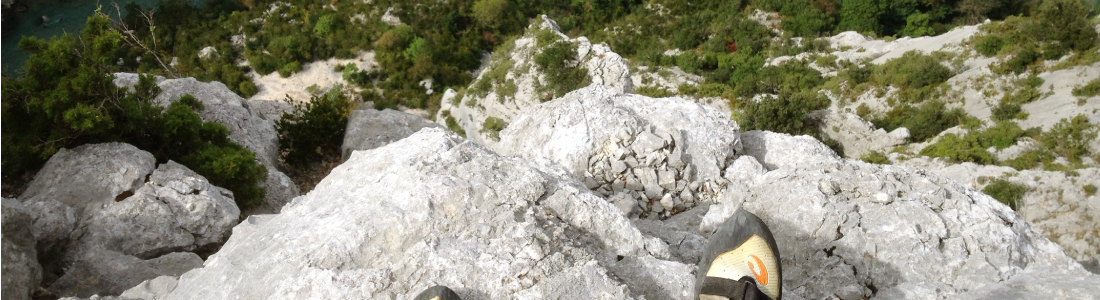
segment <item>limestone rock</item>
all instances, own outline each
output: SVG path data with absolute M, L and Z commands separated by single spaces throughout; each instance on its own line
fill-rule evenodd
M 696 171 L 695 175 L 701 179 L 720 177 L 728 161 L 733 159 L 741 149 L 737 124 L 712 109 L 676 98 L 653 99 L 645 96 L 616 94 L 613 90 L 594 85 L 573 92 L 563 97 L 528 110 L 512 122 L 510 126 L 500 133 L 501 142 L 493 146 L 498 153 L 526 158 L 541 164 L 562 166 L 574 176 L 582 175 L 587 168 L 587 161 L 624 128 L 632 132 L 645 132 L 649 126 L 676 133 L 682 136 L 684 153 Z M 630 165 L 629 156 L 626 162 Z
M 225 126 L 231 131 L 228 138 L 255 153 L 257 160 L 267 168 L 268 174 L 267 178 L 262 184 L 267 191 L 263 205 L 248 213 L 276 213 L 289 201 L 300 194 L 296 185 L 280 170 L 278 142 L 278 137 L 274 126 L 276 118 L 272 118 L 272 109 L 266 107 L 263 114 L 253 110 L 249 101 L 242 98 L 231 91 L 220 82 L 203 83 L 193 78 L 167 79 L 157 77 L 158 86 L 163 90 L 152 102 L 165 108 L 185 94 L 190 94 L 204 103 L 204 109 L 198 113 L 204 121 L 213 121 Z M 115 85 L 131 87 L 137 83 L 139 75 L 130 73 L 115 73 Z
M 593 195 L 575 179 L 543 172 L 523 160 L 500 157 L 487 149 L 441 129 L 427 128 L 409 137 L 376 149 L 356 152 L 308 194 L 295 200 L 278 215 L 253 216 L 236 227 L 229 241 L 200 268 L 184 274 L 166 299 L 194 299 L 236 297 L 251 299 L 279 296 L 293 298 L 409 298 L 427 287 L 438 284 L 447 285 L 464 297 L 576 298 L 621 299 L 628 296 L 628 286 L 614 279 L 601 261 L 614 260 L 615 255 L 645 257 L 644 238 L 614 206 Z M 602 250 L 590 253 L 589 247 Z
M 0 252 L 2 257 L 2 298 L 7 299 L 30 299 L 42 278 L 42 270 L 37 260 L 35 237 L 32 233 L 33 217 L 18 200 L 3 197 L 2 202 L 2 244 Z
M 868 164 L 859 161 L 838 159 L 822 150 L 827 148 L 815 140 L 762 132 L 747 132 L 744 138 L 746 154 L 763 160 L 770 170 L 744 186 L 735 186 L 723 192 L 718 205 L 712 207 L 699 226 L 705 235 L 737 209 L 745 209 L 756 214 L 771 227 L 783 256 L 784 284 L 802 297 L 812 299 L 832 297 L 920 297 L 949 298 L 987 294 L 966 294 L 978 290 L 1027 299 L 1049 295 L 1072 298 L 1091 298 L 1100 293 L 1100 277 L 1087 272 L 1057 245 L 1042 237 L 1037 230 L 1003 204 L 980 192 L 939 175 L 910 167 Z M 1072 278 L 1073 288 L 1066 291 L 1062 284 L 1046 285 L 1027 282 L 1046 274 L 1059 278 Z M 837 182 L 838 193 L 823 193 L 819 186 L 823 182 Z M 734 164 L 750 173 L 757 172 L 751 164 Z M 802 159 L 791 159 L 802 153 Z
M 354 110 L 349 118 L 342 147 L 342 158 L 346 161 L 353 151 L 367 150 L 376 148 L 404 138 L 424 128 L 441 128 L 441 126 L 421 117 L 404 112 L 387 109 L 380 111 L 371 109 L 369 110 Z
M 157 300 L 162 299 L 175 288 L 178 281 L 177 276 L 165 276 L 160 276 L 150 280 L 147 280 L 123 292 L 120 296 L 121 297 L 150 300 Z
M 82 297 L 89 297 L 93 295 L 118 295 L 144 281 L 156 278 L 160 276 L 177 276 L 184 272 L 202 266 L 202 260 L 196 255 L 192 253 L 169 254 L 159 258 L 147 260 L 142 260 L 135 257 L 108 250 L 104 251 L 85 252 L 70 268 L 66 274 L 51 285 L 48 290 L 59 295 Z
M 171 161 L 157 167 L 151 154 L 127 144 L 107 143 L 80 146 L 71 150 L 62 149 L 49 160 L 21 197 L 34 221 L 26 228 L 33 233 L 32 238 L 41 242 L 38 251 L 48 284 L 60 296 L 114 295 L 142 281 L 162 275 L 177 275 L 201 262 L 195 254 L 162 255 L 178 251 L 206 251 L 217 248 L 228 236 L 240 213 L 229 191 L 212 185 L 204 178 L 183 166 Z M 188 255 L 198 261 L 190 267 L 177 267 L 172 257 Z M 143 259 L 153 259 L 141 263 L 148 269 L 163 269 L 163 272 L 144 272 L 130 265 Z M 113 278 L 101 282 L 96 278 Z
M 83 215 L 86 208 L 99 206 L 114 201 L 116 197 L 128 192 L 134 192 L 144 184 L 146 177 L 155 169 L 155 158 L 149 153 L 127 144 L 115 143 L 82 146 L 72 149 L 62 149 L 52 156 L 36 175 L 19 198 L 27 205 L 33 205 L 38 202 L 52 200 L 72 208 L 77 216 Z
M 835 161 L 839 157 L 831 149 L 809 136 L 791 136 L 787 134 L 756 130 L 742 133 L 741 138 L 745 153 L 754 157 L 760 163 L 769 170 L 785 167 L 794 167 L 809 164 L 819 164 L 823 162 Z
M 1036 170 L 1027 170 L 1019 171 L 1009 167 L 976 165 L 972 163 L 948 164 L 941 160 L 924 157 L 918 157 L 901 162 L 901 164 L 929 170 L 937 173 L 975 189 L 983 188 L 996 177 L 1026 187 L 1026 192 L 1018 202 L 1016 209 L 1021 218 L 1032 224 L 1046 237 L 1065 248 L 1067 254 L 1084 264 L 1091 265 L 1100 259 L 1100 236 L 1096 232 L 1096 228 L 1100 228 L 1100 195 L 1088 195 L 1085 189 L 1086 185 L 1100 186 L 1100 168 L 1084 168 L 1075 170 L 1078 176 L 1070 176 L 1063 172 Z M 1093 267 L 1093 273 L 1100 273 L 1100 268 Z
M 211 185 L 203 177 L 170 160 L 151 174 L 148 182 L 129 197 L 117 200 L 94 211 L 86 211 L 74 234 L 80 238 L 74 242 L 76 248 L 87 249 L 99 247 L 142 258 L 149 258 L 176 251 L 194 251 L 201 248 L 215 246 L 224 241 L 235 224 L 240 213 L 228 191 Z

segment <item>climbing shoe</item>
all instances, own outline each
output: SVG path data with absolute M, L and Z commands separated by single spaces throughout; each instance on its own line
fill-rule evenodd
M 445 286 L 434 286 L 427 289 L 416 296 L 413 300 L 461 300 L 461 298 L 452 290 Z
M 779 253 L 773 236 L 765 223 L 751 213 L 740 208 L 736 213 L 724 222 L 710 238 L 698 266 L 696 282 L 696 298 L 701 300 L 718 299 L 761 299 L 780 300 L 782 280 Z

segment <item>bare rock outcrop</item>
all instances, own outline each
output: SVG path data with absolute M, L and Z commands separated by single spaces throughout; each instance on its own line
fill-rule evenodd
M 1062 246 L 1070 256 L 1079 261 L 1093 272 L 1100 274 L 1100 235 L 1097 228 L 1100 228 L 1100 197 L 1094 189 L 1090 194 L 1088 186 L 1096 187 L 1100 185 L 1100 168 L 1085 168 L 1074 170 L 1075 176 L 1063 172 L 1039 170 L 1027 170 L 1019 171 L 1009 167 L 980 165 L 972 163 L 951 164 L 938 159 L 933 159 L 926 157 L 917 157 L 906 160 L 898 160 L 898 164 L 920 168 L 935 172 L 960 183 L 978 189 L 984 188 L 995 179 L 1002 179 L 1023 187 L 1027 190 L 1015 205 L 1020 217 L 1032 224 L 1049 239 Z
M 493 147 L 498 153 L 522 157 L 549 166 L 562 166 L 566 172 L 579 179 L 602 197 L 615 196 L 627 203 L 637 203 L 637 208 L 621 205 L 625 214 L 668 217 L 673 213 L 694 207 L 696 202 L 711 200 L 726 183 L 721 177 L 723 171 L 741 149 L 737 124 L 713 109 L 678 98 L 655 99 L 639 95 L 623 94 L 599 85 L 593 85 L 570 93 L 563 97 L 528 110 L 501 133 L 502 141 Z
M 1093 299 L 1100 295 L 1100 276 L 1091 274 L 1009 208 L 981 192 L 934 173 L 912 167 L 875 165 L 841 158 L 815 139 L 760 131 L 742 133 L 726 118 L 716 119 L 705 110 L 692 110 L 685 100 L 625 96 L 599 89 L 585 89 L 532 109 L 531 115 L 548 121 L 519 120 L 505 132 L 496 152 L 516 151 L 503 155 L 440 129 L 426 128 L 407 138 L 372 150 L 356 152 L 308 194 L 296 199 L 279 215 L 254 216 L 236 227 L 230 241 L 201 268 L 186 273 L 175 283 L 163 278 L 157 284 L 159 299 L 244 298 L 407 298 L 428 287 L 441 284 L 454 288 L 463 298 L 693 299 L 695 265 L 714 228 L 739 208 L 754 212 L 770 225 L 783 255 L 784 295 L 786 299 L 855 298 L 979 298 L 992 294 L 1008 299 Z M 594 153 L 601 153 L 619 132 L 641 127 L 619 147 L 659 151 L 723 149 L 722 156 L 693 155 L 692 164 L 713 163 L 716 174 L 726 182 L 710 200 L 665 218 L 638 219 L 624 213 L 617 203 L 590 189 L 587 176 Z M 666 144 L 656 131 L 666 124 L 686 138 Z M 700 128 L 724 132 L 700 138 L 688 132 Z M 653 114 L 686 112 L 689 116 L 646 119 Z M 154 287 L 151 280 L 140 287 Z
M 42 270 L 37 259 L 35 238 L 32 232 L 33 218 L 29 211 L 18 200 L 7 198 L 2 198 L 2 234 L 0 238 L 3 274 L 0 296 L 5 299 L 30 299 L 42 278 Z
M 419 116 L 399 111 L 387 109 L 381 111 L 369 109 L 352 111 L 348 121 L 342 146 L 342 158 L 345 162 L 351 155 L 353 151 L 357 151 L 373 149 L 407 137 L 424 128 L 441 128 L 441 126 Z
M 164 260 L 164 255 L 177 251 L 200 252 L 214 250 L 225 240 L 241 214 L 229 191 L 212 185 L 206 179 L 183 166 L 171 161 L 157 166 L 152 155 L 126 143 L 87 144 L 70 150 L 62 149 L 50 159 L 20 197 L 34 221 L 28 226 L 37 242 L 38 257 L 46 270 L 45 279 L 51 291 L 61 296 L 81 296 L 117 294 L 144 280 L 169 273 L 183 273 L 177 268 L 172 272 L 137 272 L 138 261 Z

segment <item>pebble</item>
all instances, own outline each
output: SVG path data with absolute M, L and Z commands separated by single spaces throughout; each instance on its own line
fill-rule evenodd
M 676 187 L 676 170 L 662 170 L 658 172 L 658 185 L 666 190 L 674 190 Z
M 620 174 L 621 173 L 627 169 L 627 167 L 626 163 L 620 160 L 616 160 L 616 161 L 611 162 L 611 171 L 616 174 Z
M 691 192 L 690 190 L 683 190 L 680 194 L 680 198 L 686 203 L 694 203 L 694 197 Z
M 672 196 L 672 195 L 667 193 L 661 198 L 660 202 L 662 207 L 666 210 L 671 210 L 675 207 L 675 202 L 673 201 Z

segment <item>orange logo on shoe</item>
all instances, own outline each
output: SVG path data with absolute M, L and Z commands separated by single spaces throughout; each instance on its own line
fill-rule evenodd
M 767 286 L 769 278 L 767 270 L 764 264 L 760 258 L 755 255 L 749 255 L 755 260 L 757 264 L 760 268 L 760 273 L 758 273 L 756 269 L 751 262 L 747 262 L 748 266 L 756 280 L 762 285 Z

